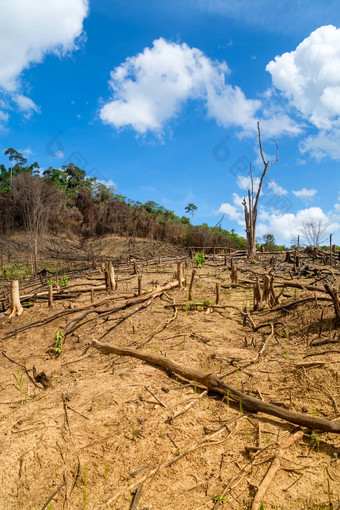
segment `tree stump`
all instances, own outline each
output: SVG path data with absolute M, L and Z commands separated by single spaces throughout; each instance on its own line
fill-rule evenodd
M 15 316 L 19 316 L 23 313 L 23 308 L 20 301 L 19 286 L 19 281 L 17 280 L 12 280 L 11 282 L 10 297 L 10 313 L 9 318 L 11 318 Z

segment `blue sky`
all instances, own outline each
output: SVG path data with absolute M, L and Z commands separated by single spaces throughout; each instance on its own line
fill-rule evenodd
M 223 227 L 244 233 L 241 200 L 247 189 L 250 161 L 257 176 L 262 167 L 257 147 L 256 122 L 260 121 L 264 151 L 270 160 L 275 154 L 274 138 L 279 146 L 279 161 L 269 171 L 259 214 L 258 236 L 268 232 L 286 244 L 301 231 L 301 223 L 313 217 L 328 224 L 336 242 L 340 245 L 340 187 L 339 183 L 340 137 L 340 12 L 336 1 L 284 1 L 274 4 L 268 0 L 208 0 L 166 1 L 60 0 L 31 1 L 3 0 L 0 10 L 0 162 L 8 163 L 3 153 L 10 146 L 26 154 L 30 162 L 38 161 L 42 168 L 57 167 L 72 161 L 85 169 L 88 173 L 116 186 L 118 192 L 138 201 L 153 200 L 182 215 L 188 202 L 194 202 L 198 208 L 194 222 L 215 225 L 224 212 Z

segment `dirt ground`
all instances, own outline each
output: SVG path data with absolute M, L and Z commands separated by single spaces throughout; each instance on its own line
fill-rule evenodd
M 193 291 L 193 302 L 205 303 L 204 307 L 178 306 L 174 312 L 173 303 L 187 303 L 188 287 L 168 291 L 120 323 L 113 321 L 126 315 L 126 309 L 111 315 L 88 315 L 79 328 L 67 335 L 60 356 L 54 352 L 56 332 L 81 312 L 60 317 L 42 325 L 8 336 L 11 330 L 60 312 L 91 303 L 89 293 L 54 302 L 53 308 L 48 308 L 46 300 L 38 300 L 19 317 L 0 317 L 0 436 L 0 508 L 8 510 L 67 509 L 172 510 L 245 509 L 310 510 L 340 508 L 340 435 L 308 430 L 266 414 L 249 412 L 230 399 L 214 393 L 203 394 L 205 388 L 132 357 L 102 354 L 91 346 L 92 338 L 99 339 L 112 325 L 118 325 L 101 341 L 161 355 L 216 376 L 247 394 L 303 414 L 339 421 L 340 344 L 335 342 L 313 347 L 312 342 L 339 338 L 332 302 L 311 299 L 298 305 L 279 310 L 264 309 L 251 315 L 256 324 L 269 323 L 256 332 L 240 313 L 249 301 L 252 308 L 253 288 L 244 284 L 231 288 L 229 268 L 220 258 L 197 270 Z M 140 267 L 143 291 L 149 291 L 176 279 L 176 260 Z M 131 265 L 117 268 L 118 288 L 110 295 L 115 296 L 137 293 L 137 276 Z M 70 286 L 101 285 L 104 277 L 99 267 L 70 281 Z M 279 459 L 279 468 L 266 490 L 260 507 L 253 506 L 257 491 L 268 470 Z M 262 264 L 250 265 L 243 261 L 238 263 L 240 278 L 248 279 L 269 269 Z M 53 388 L 44 389 L 31 381 L 33 366 L 51 378 Z M 314 294 L 305 290 L 287 289 L 280 299 L 280 305 Z M 220 304 L 239 308 L 214 308 L 216 283 L 221 285 Z M 278 451 L 291 434 L 304 433 L 288 448 Z M 271 322 L 275 331 L 260 358 L 252 363 L 271 332 Z M 188 283 L 192 272 L 193 261 L 187 261 L 184 271 Z M 96 292 L 95 301 L 110 296 L 105 290 Z M 168 417 L 181 409 L 185 412 L 170 421 Z M 124 304 L 127 300 L 121 296 L 114 305 Z M 100 310 L 113 306 L 109 301 Z

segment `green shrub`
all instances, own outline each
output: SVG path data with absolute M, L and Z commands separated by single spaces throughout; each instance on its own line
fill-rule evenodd
M 197 268 L 201 268 L 204 267 L 205 263 L 205 257 L 203 252 L 198 252 L 195 257 L 195 261 L 196 265 Z

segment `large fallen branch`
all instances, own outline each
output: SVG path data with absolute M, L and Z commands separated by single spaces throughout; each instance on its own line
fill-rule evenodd
M 242 392 L 225 383 L 214 374 L 206 374 L 201 371 L 181 364 L 171 360 L 167 357 L 155 355 L 125 347 L 120 347 L 103 343 L 93 339 L 92 346 L 104 354 L 115 354 L 125 356 L 131 356 L 166 369 L 179 375 L 191 381 L 194 381 L 220 394 L 226 395 L 235 401 L 241 403 L 243 407 L 249 410 L 264 413 L 275 416 L 291 423 L 322 431 L 329 432 L 340 433 L 340 423 L 289 411 L 280 407 L 249 396 Z
M 126 302 L 113 308 L 103 310 L 99 312 L 102 315 L 113 313 L 131 306 L 148 300 L 153 296 L 157 297 L 166 291 L 178 286 L 179 282 L 177 280 L 160 287 L 158 287 L 154 290 L 140 297 L 135 297 L 135 294 L 130 294 L 110 296 L 90 304 L 68 310 L 64 310 L 53 315 L 40 320 L 22 326 L 9 331 L 6 335 L 6 339 L 18 333 L 34 327 L 37 327 L 45 324 L 63 316 L 85 311 L 88 310 L 90 314 L 98 307 L 110 301 L 121 299 L 129 299 Z M 78 319 L 74 321 L 69 321 L 69 324 L 74 322 Z

